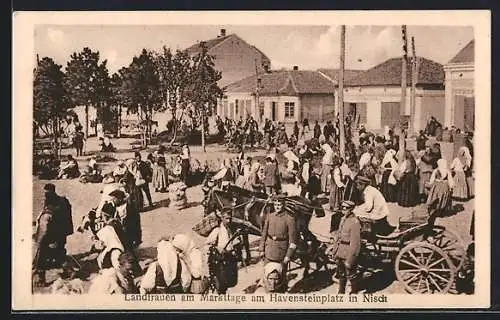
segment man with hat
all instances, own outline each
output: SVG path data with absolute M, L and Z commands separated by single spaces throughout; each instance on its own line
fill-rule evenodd
M 283 202 L 278 199 L 275 199 L 274 204 L 274 211 L 268 214 L 264 223 L 259 250 L 264 257 L 264 264 L 271 262 L 280 263 L 284 266 L 282 272 L 284 276 L 286 273 L 287 266 L 294 254 L 297 247 L 297 238 L 298 230 L 295 218 L 284 210 Z M 283 289 L 286 290 L 286 281 L 283 284 Z
M 60 267 L 65 267 L 66 257 L 66 237 L 73 233 L 72 209 L 69 200 L 65 197 L 58 196 L 55 190 L 55 185 L 51 183 L 44 185 L 45 196 L 43 209 L 36 220 L 36 233 L 35 240 L 37 249 L 33 264 L 33 268 L 39 277 L 38 282 L 42 285 L 45 281 L 45 270 L 52 266 Z
M 369 178 L 359 175 L 357 178 L 357 183 L 358 187 L 363 194 L 362 199 L 364 199 L 363 203 L 355 208 L 354 212 L 357 217 L 365 218 L 373 221 L 371 227 L 374 234 L 387 235 L 393 232 L 396 226 L 390 226 L 388 218 L 390 212 L 385 199 L 380 191 L 371 185 L 371 181 Z
M 359 220 L 353 213 L 353 208 L 355 207 L 355 203 L 351 201 L 343 201 L 341 205 L 341 209 L 343 216 L 340 222 L 338 234 L 332 254 L 335 256 L 337 267 L 337 274 L 339 278 L 339 294 L 345 294 L 348 281 L 351 287 L 351 293 L 356 293 L 356 289 L 353 284 L 355 268 L 361 245 L 361 226 Z

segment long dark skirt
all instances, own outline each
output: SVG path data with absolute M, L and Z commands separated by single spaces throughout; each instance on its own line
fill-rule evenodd
M 182 159 L 181 164 L 181 178 L 186 185 L 188 184 L 188 180 L 190 168 L 190 163 L 188 159 Z
M 136 210 L 133 205 L 131 205 L 123 222 L 123 228 L 127 239 L 130 245 L 134 247 L 138 246 L 142 241 L 142 234 L 140 216 L 139 211 Z
M 341 187 L 340 188 L 336 185 L 334 181 L 332 181 L 331 186 L 330 192 L 329 203 L 330 208 L 332 211 L 336 211 L 340 210 L 340 205 L 343 199 L 344 189 L 345 188 Z
M 408 173 L 403 175 L 402 179 L 399 182 L 397 186 L 397 201 L 399 206 L 406 207 L 411 207 L 416 206 L 419 202 L 419 186 L 417 178 L 414 173 Z
M 396 185 L 395 185 L 388 183 L 388 181 L 391 171 L 389 170 L 385 170 L 382 175 L 381 184 L 380 190 L 384 197 L 387 203 L 388 202 L 396 202 Z

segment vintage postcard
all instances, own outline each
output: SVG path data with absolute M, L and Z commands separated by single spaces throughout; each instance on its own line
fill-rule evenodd
M 13 194 L 12 303 L 13 310 L 121 310 L 144 309 L 167 310 L 223 310 L 433 308 L 487 308 L 490 304 L 490 11 L 450 11 L 236 12 L 14 12 Z

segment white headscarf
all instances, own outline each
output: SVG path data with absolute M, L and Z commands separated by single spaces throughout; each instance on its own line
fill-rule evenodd
M 437 168 L 441 174 L 441 175 L 443 178 L 447 176 L 448 174 L 448 165 L 446 160 L 444 159 L 439 159 L 437 162 Z
M 470 167 L 472 161 L 472 157 L 469 150 L 466 146 L 462 146 L 458 151 L 458 155 L 461 156 L 462 154 L 465 160 L 465 162 L 464 164 L 469 167 Z
M 382 161 L 380 166 L 383 168 L 384 168 L 387 163 L 390 163 L 393 168 L 397 166 L 397 163 L 395 159 L 394 158 L 396 154 L 396 151 L 392 149 L 388 149 L 390 150 L 387 150 Z

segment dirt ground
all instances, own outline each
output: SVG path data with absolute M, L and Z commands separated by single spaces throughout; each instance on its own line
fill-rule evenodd
M 163 236 L 184 233 L 193 237 L 199 247 L 206 252 L 205 239 L 192 231 L 192 227 L 203 217 L 203 209 L 201 203 L 203 195 L 200 185 L 186 189 L 188 208 L 179 211 L 168 207 L 168 193 L 156 193 L 152 189 L 152 197 L 155 204 L 155 208 L 141 214 L 143 241 L 138 251 L 143 266 L 156 256 L 155 244 Z M 49 182 L 55 183 L 57 193 L 65 196 L 71 201 L 73 209 L 73 220 L 75 227 L 80 223 L 83 215 L 98 204 L 102 184 L 83 184 L 76 180 L 60 180 L 50 181 L 33 178 L 33 218 L 34 220 L 42 208 L 43 192 L 43 186 Z M 333 283 L 331 274 L 325 271 L 319 272 L 313 277 L 302 279 L 302 270 L 298 269 L 289 273 L 289 281 L 290 292 L 312 292 L 337 293 L 337 284 Z M 257 282 L 262 272 L 262 265 L 257 258 L 257 238 L 251 236 L 253 264 L 240 268 L 238 275 L 238 283 L 236 287 L 229 289 L 229 293 L 234 292 L 243 292 L 250 293 L 255 291 Z M 445 226 L 461 236 L 465 245 L 470 241 L 469 231 L 472 214 L 474 207 L 474 199 L 464 203 L 459 203 L 461 210 L 452 216 L 440 219 L 436 222 Z M 81 256 L 89 250 L 91 242 L 89 233 L 84 234 L 76 232 L 68 238 L 67 245 L 68 254 L 78 258 L 83 267 L 89 268 L 90 275 L 84 282 L 88 285 L 90 279 L 95 275 L 96 267 L 90 259 L 81 259 Z M 365 284 L 374 291 L 384 293 L 404 293 L 403 286 L 386 273 L 372 275 Z M 192 157 L 202 160 L 215 160 L 237 155 L 227 153 L 223 146 L 209 145 L 206 154 L 202 152 L 200 147 L 191 147 Z M 130 145 L 131 139 L 121 139 L 113 142 L 120 150 L 116 154 L 116 159 L 124 159 L 133 157 L 133 152 Z M 402 216 L 409 215 L 413 211 L 426 210 L 423 206 L 409 209 L 399 207 L 391 204 L 391 214 Z M 86 149 L 90 153 L 97 149 L 97 142 L 90 140 Z M 48 281 L 55 280 L 59 274 L 57 269 L 48 274 Z M 78 157 L 80 169 L 87 163 L 88 156 Z M 102 165 L 104 173 L 112 169 L 112 164 Z M 255 152 L 249 155 L 261 154 L 265 151 Z M 66 154 L 74 150 L 65 150 Z M 147 152 L 143 152 L 144 159 Z

